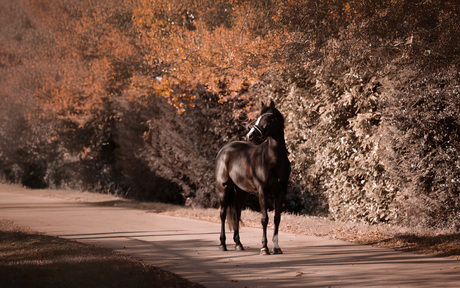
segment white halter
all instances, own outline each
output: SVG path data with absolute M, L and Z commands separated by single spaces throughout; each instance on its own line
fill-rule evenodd
M 273 113 L 265 113 L 261 115 L 260 115 L 258 119 L 257 119 L 255 124 L 253 125 L 252 126 L 250 130 L 247 135 L 247 139 L 256 129 L 262 136 L 264 135 L 263 130 L 259 125 L 262 118 L 265 116 L 273 115 Z

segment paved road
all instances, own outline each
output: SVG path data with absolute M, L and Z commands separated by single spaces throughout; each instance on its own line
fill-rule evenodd
M 208 287 L 460 287 L 460 262 L 452 259 L 423 256 L 320 238 L 302 236 L 280 232 L 280 245 L 286 254 L 265 256 L 259 255 L 261 229 L 243 228 L 241 232 L 242 241 L 247 250 L 222 252 L 218 251 L 219 224 L 161 215 L 142 210 L 110 206 L 104 201 L 111 201 L 108 196 L 83 202 L 78 199 L 73 200 L 40 196 L 36 196 L 36 192 L 13 186 L 0 185 L 0 218 L 4 218 L 47 234 L 113 249 L 129 254 L 150 264 L 175 273 L 194 282 L 200 283 Z M 233 239 L 229 233 L 226 239 Z

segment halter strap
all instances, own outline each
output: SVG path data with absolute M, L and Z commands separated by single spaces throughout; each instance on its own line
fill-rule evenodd
M 261 129 L 258 125 L 254 125 L 251 127 L 255 129 L 262 135 L 263 135 L 263 131 Z
M 266 116 L 273 115 L 273 113 L 268 113 L 270 112 L 266 113 L 265 113 L 259 116 L 254 125 L 251 125 L 251 129 L 252 128 L 256 130 L 263 136 L 265 136 L 265 134 L 263 130 L 259 125 L 259 123 L 262 118 L 262 117 Z

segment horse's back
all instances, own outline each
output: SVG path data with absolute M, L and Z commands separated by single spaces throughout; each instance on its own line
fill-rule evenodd
M 252 144 L 247 142 L 239 141 L 235 141 L 229 143 L 222 147 L 220 151 L 218 153 L 216 159 L 216 167 L 224 163 L 227 165 L 231 158 L 233 158 L 238 154 L 242 153 L 243 151 L 247 151 L 256 146 Z
M 221 149 L 218 154 L 217 159 L 223 155 L 234 152 L 249 149 L 254 147 L 257 146 L 248 142 L 240 141 L 234 141 L 229 143 L 228 143 L 224 146 Z
M 222 147 L 220 151 L 218 153 L 216 159 L 216 165 L 220 165 L 220 162 L 225 162 L 227 165 L 230 160 L 230 158 L 233 158 L 239 154 L 244 153 L 244 151 L 247 151 L 256 146 L 248 142 L 239 141 L 236 141 L 228 143 L 226 145 Z

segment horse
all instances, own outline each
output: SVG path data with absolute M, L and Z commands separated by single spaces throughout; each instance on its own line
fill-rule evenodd
M 219 251 L 227 251 L 225 229 L 225 222 L 228 215 L 228 227 L 234 231 L 235 250 L 244 250 L 239 234 L 239 225 L 241 218 L 241 200 L 243 192 L 257 194 L 261 212 L 261 222 L 263 229 L 261 255 L 270 255 L 267 243 L 267 227 L 269 220 L 267 211 L 269 199 L 274 199 L 275 216 L 274 218 L 275 228 L 273 236 L 273 254 L 283 254 L 278 242 L 278 231 L 287 190 L 288 181 L 291 169 L 284 137 L 284 117 L 275 106 L 273 100 L 269 105 L 262 104 L 260 115 L 254 125 L 250 126 L 250 130 L 246 136 L 248 141 L 237 141 L 226 144 L 219 152 L 216 158 L 216 164 L 215 171 L 217 192 L 219 196 L 221 228 Z M 259 139 L 259 144 L 253 144 Z

